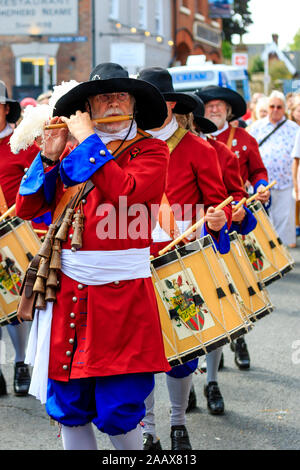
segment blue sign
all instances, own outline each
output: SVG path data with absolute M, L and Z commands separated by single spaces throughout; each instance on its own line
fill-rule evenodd
M 209 16 L 212 18 L 229 18 L 232 16 L 231 12 L 233 4 L 233 0 L 208 0 L 209 6 Z
M 172 78 L 174 83 L 195 82 L 211 80 L 214 78 L 214 73 L 211 71 L 196 71 L 192 72 L 181 72 L 172 74 Z
M 87 36 L 50 36 L 52 37 L 48 37 L 48 42 L 55 43 L 57 42 L 62 43 L 82 42 L 87 42 L 88 40 Z

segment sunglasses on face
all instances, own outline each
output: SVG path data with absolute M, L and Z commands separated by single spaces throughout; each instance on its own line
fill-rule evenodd
M 272 109 L 279 109 L 277 110 L 283 109 L 283 106 L 281 105 L 269 105 L 269 108 Z

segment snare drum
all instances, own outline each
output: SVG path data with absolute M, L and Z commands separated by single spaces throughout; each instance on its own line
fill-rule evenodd
M 41 242 L 32 228 L 30 223 L 15 217 L 1 223 L 0 228 L 0 326 L 3 326 L 16 318 L 18 304 L 20 299 L 19 294 L 23 278 L 29 262 L 40 249 Z
M 255 321 L 274 311 L 267 291 L 254 270 L 241 241 L 236 232 L 230 233 L 230 251 L 224 255 L 220 255 L 220 261 L 229 281 L 235 290 L 244 312 L 250 321 Z
M 160 315 L 166 356 L 171 366 L 179 365 L 209 352 L 246 333 L 252 325 L 241 311 L 240 305 L 231 289 L 214 249 L 212 239 L 209 235 L 177 249 L 169 252 L 151 261 L 152 278 L 155 289 Z
M 256 228 L 246 236 L 242 237 L 243 243 L 252 265 L 262 282 L 267 285 L 279 279 L 294 267 L 294 261 L 286 248 L 282 243 L 263 206 L 258 200 L 249 207 L 249 208 L 255 216 L 258 222 Z

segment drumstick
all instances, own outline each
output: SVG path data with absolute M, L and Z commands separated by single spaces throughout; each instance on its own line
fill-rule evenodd
M 232 207 L 232 208 L 234 212 L 238 210 L 246 201 L 247 200 L 245 196 L 244 198 L 240 200 L 237 204 Z
M 11 214 L 15 209 L 16 205 L 15 204 L 9 208 L 4 214 L 2 214 L 0 218 L 0 222 L 6 218 L 7 216 L 11 215 Z
M 123 121 L 131 120 L 133 119 L 133 115 L 121 115 L 119 116 L 109 116 L 105 118 L 101 118 L 93 120 L 93 123 L 107 123 Z M 64 123 L 59 123 L 57 124 L 50 124 L 45 126 L 44 128 L 45 130 L 52 129 L 66 128 L 68 124 Z
M 275 179 L 273 182 L 268 185 L 264 188 L 264 191 L 260 191 L 263 193 L 274 186 L 274 184 L 275 186 L 277 182 Z M 259 193 L 258 191 L 257 193 L 256 193 L 249 198 L 247 199 L 246 203 L 248 204 L 254 200 L 255 200 Z
M 35 229 L 34 228 L 34 232 L 38 234 L 46 234 L 48 231 L 47 230 Z
M 159 256 L 163 255 L 164 254 L 171 249 L 171 248 L 179 243 L 185 238 L 198 229 L 198 227 L 202 225 L 204 223 L 205 217 L 205 216 L 198 221 L 193 225 L 187 229 L 187 230 L 176 239 L 174 240 L 160 251 L 159 252 Z M 233 201 L 233 198 L 234 197 L 230 196 L 216 207 L 215 206 L 215 210 L 220 210 Z

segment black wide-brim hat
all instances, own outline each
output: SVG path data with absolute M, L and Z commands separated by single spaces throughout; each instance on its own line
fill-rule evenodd
M 195 98 L 184 93 L 176 92 L 174 89 L 171 75 L 166 69 L 159 67 L 150 67 L 144 69 L 139 72 L 138 78 L 139 78 L 157 87 L 165 99 L 167 101 L 171 101 L 176 102 L 176 106 L 174 107 L 173 112 L 177 114 L 188 114 L 196 108 L 197 104 Z
M 135 119 L 139 128 L 144 130 L 161 127 L 167 116 L 167 108 L 164 98 L 156 87 L 142 80 L 134 78 L 129 78 L 128 72 L 119 65 L 112 63 L 104 63 L 99 65 L 91 72 L 89 81 L 81 83 L 62 96 L 56 103 L 53 112 L 53 116 L 64 116 L 69 117 L 78 110 L 83 112 L 86 111 L 86 104 L 88 97 L 99 94 L 121 92 L 127 92 L 135 98 L 136 104 L 136 114 Z
M 10 123 L 16 123 L 20 117 L 21 113 L 21 107 L 18 101 L 11 99 L 8 98 L 8 94 L 6 86 L 4 82 L 0 80 L 0 103 L 3 104 L 9 104 L 9 112 L 6 117 L 7 122 Z
M 220 100 L 224 101 L 230 105 L 232 109 L 232 117 L 229 121 L 236 119 L 243 116 L 247 110 L 247 105 L 243 97 L 238 93 L 228 88 L 216 86 L 209 86 L 195 92 L 202 100 L 205 104 L 211 101 L 216 100 Z
M 186 92 L 186 94 L 193 97 L 197 102 L 197 106 L 194 110 L 193 112 L 194 120 L 200 128 L 203 133 L 205 134 L 212 133 L 218 130 L 217 126 L 210 120 L 204 117 L 205 111 L 205 107 L 203 102 L 199 97 L 199 96 L 194 93 L 190 92 Z

